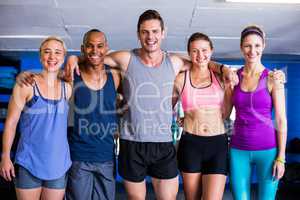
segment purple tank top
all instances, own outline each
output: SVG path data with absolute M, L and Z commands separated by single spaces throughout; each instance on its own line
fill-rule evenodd
M 242 67 L 238 72 L 239 79 L 239 83 L 234 89 L 233 100 L 233 104 L 236 110 L 236 119 L 234 123 L 234 127 L 233 134 L 231 140 L 231 147 L 244 150 L 264 150 L 273 148 L 277 146 L 276 133 L 273 123 L 272 118 L 272 107 L 273 109 L 272 99 L 271 95 L 268 90 L 267 85 L 268 70 L 266 68 L 261 75 L 259 81 L 257 88 L 252 92 L 246 92 L 242 90 L 240 84 L 242 80 L 241 73 L 243 69 Z

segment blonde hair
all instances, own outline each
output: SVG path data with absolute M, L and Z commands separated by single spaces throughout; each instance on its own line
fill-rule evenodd
M 48 37 L 42 41 L 39 49 L 40 55 L 41 53 L 42 48 L 47 42 L 52 41 L 53 41 L 53 40 L 58 42 L 62 44 L 64 51 L 65 56 L 67 52 L 67 48 L 64 41 L 59 37 L 55 36 L 50 36 Z

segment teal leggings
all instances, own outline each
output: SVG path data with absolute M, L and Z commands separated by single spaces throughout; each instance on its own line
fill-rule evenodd
M 230 181 L 233 194 L 234 200 L 249 200 L 252 198 L 250 197 L 251 175 L 252 165 L 256 165 L 257 178 L 258 184 L 258 200 L 274 200 L 278 184 L 279 181 L 273 180 L 272 174 L 273 164 L 277 154 L 277 149 L 275 148 L 268 150 L 250 151 L 231 148 L 230 151 Z

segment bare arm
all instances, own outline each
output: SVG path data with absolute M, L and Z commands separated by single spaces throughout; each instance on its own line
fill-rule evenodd
M 210 61 L 209 63 L 209 67 L 212 71 L 216 73 L 220 76 L 221 76 L 224 82 L 226 82 L 230 83 L 229 86 L 230 84 L 232 88 L 236 85 L 237 85 L 239 81 L 238 76 L 236 72 L 230 68 L 230 66 L 213 61 Z
M 224 95 L 223 110 L 222 115 L 223 113 L 223 118 L 224 120 L 229 118 L 232 111 L 233 106 L 232 99 L 233 93 L 233 89 L 229 82 L 225 82 L 224 85 L 225 91 Z
M 72 82 L 74 78 L 74 69 L 78 75 L 80 75 L 79 64 L 81 61 L 82 63 L 82 57 L 80 56 L 72 55 L 68 57 L 65 65 L 63 74 L 62 75 L 64 80 L 68 82 Z
M 37 74 L 29 71 L 24 71 L 20 73 L 19 73 L 17 77 L 16 78 L 16 82 L 20 87 L 33 85 L 34 83 L 34 76 Z
M 120 50 L 122 51 L 118 51 L 112 52 L 106 55 L 104 59 L 104 64 L 108 65 L 113 68 L 118 68 L 122 70 L 122 71 L 126 71 L 130 60 L 130 52 L 126 50 Z M 84 62 L 84 58 L 82 56 L 78 56 L 72 55 L 68 57 L 64 70 L 64 80 L 69 81 L 73 80 L 73 77 L 74 69 L 78 75 L 80 75 L 79 64 Z
M 122 50 L 120 51 L 115 51 L 110 53 L 105 56 L 104 63 L 112 67 L 113 68 L 118 68 L 123 72 L 127 71 L 127 68 L 129 64 L 131 56 L 130 51 L 126 50 Z
M 222 75 L 225 70 L 226 72 L 226 68 L 230 68 L 220 63 L 214 61 L 210 61 L 209 64 L 209 68 L 214 72 L 220 75 L 221 73 Z
M 186 54 L 173 53 L 169 53 L 171 62 L 172 62 L 173 68 L 176 76 L 177 75 L 178 75 L 180 71 L 183 71 L 189 68 L 191 64 L 190 59 L 189 61 L 189 56 Z
M 13 93 L 10 99 L 8 108 L 8 112 L 5 124 L 3 136 L 2 157 L 1 164 L 0 162 L 1 172 L 1 176 L 8 181 L 12 181 L 12 177 L 15 177 L 15 174 L 13 165 L 10 158 L 11 149 L 13 141 L 14 141 L 17 124 L 19 120 L 20 116 L 21 113 L 27 100 L 32 96 L 32 87 L 30 86 L 21 88 L 17 83 L 13 89 Z
M 275 113 L 275 120 L 277 127 L 277 133 L 278 149 L 277 158 L 275 162 L 274 161 L 273 171 L 273 175 L 276 179 L 280 179 L 283 176 L 284 172 L 285 153 L 286 149 L 287 131 L 287 121 L 286 116 L 285 99 L 285 95 L 284 84 L 278 79 L 276 80 L 271 78 L 272 83 L 272 88 L 271 93 L 273 101 Z
M 119 69 L 111 69 L 112 76 L 114 81 L 115 89 L 117 90 L 120 84 L 121 78 L 121 74 Z
M 177 103 L 179 98 L 180 98 L 182 90 L 184 86 L 185 73 L 183 72 L 182 72 L 178 74 L 175 79 L 174 84 L 172 99 L 172 107 L 174 108 L 176 104 Z

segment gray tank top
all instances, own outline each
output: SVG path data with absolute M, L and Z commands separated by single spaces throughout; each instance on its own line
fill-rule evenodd
M 131 58 L 122 84 L 124 93 L 124 98 L 128 105 L 128 109 L 124 115 L 123 120 L 121 123 L 121 139 L 140 142 L 171 142 L 172 140 L 171 130 L 172 114 L 172 95 L 175 73 L 168 54 L 164 51 L 164 59 L 159 67 L 150 67 L 146 66 L 142 63 L 138 54 L 138 49 L 131 50 Z

